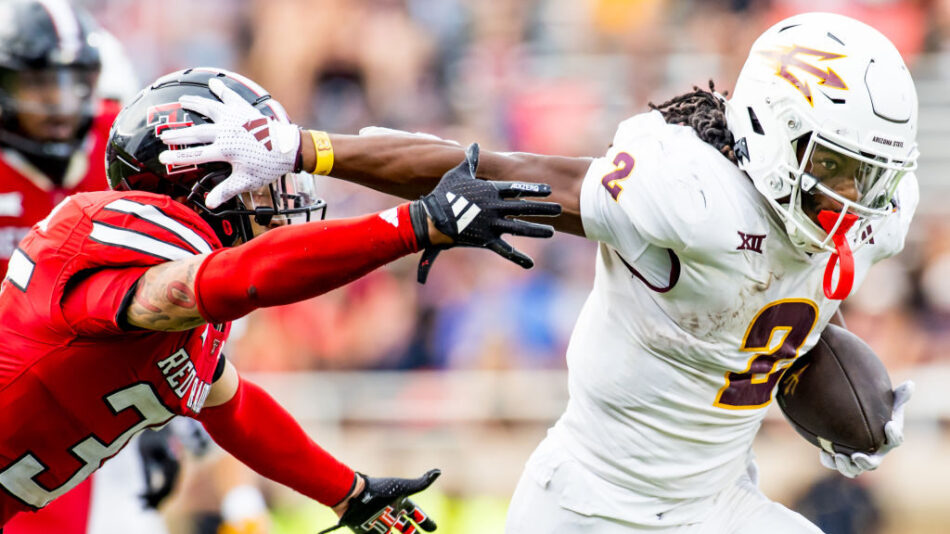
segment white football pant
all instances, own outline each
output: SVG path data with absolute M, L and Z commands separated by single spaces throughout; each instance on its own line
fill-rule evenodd
M 627 534 L 640 533 L 665 534 L 822 534 L 821 530 L 799 514 L 767 498 L 757 487 L 754 463 L 750 465 L 750 472 L 739 477 L 734 484 L 709 499 L 688 502 L 681 510 L 671 509 L 663 513 L 649 515 L 661 517 L 647 524 L 576 511 L 565 507 L 577 502 L 579 494 L 600 493 L 597 489 L 585 486 L 593 475 L 588 472 L 582 475 L 579 471 L 584 469 L 574 460 L 558 460 L 553 470 L 547 468 L 533 456 L 529 461 L 514 493 L 508 513 L 505 534 Z M 669 525 L 661 525 L 663 516 L 672 518 Z M 677 515 L 693 518 L 685 521 L 674 519 Z M 645 497 L 643 503 L 655 501 Z

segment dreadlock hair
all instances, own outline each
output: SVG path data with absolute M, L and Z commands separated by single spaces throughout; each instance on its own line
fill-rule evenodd
M 738 164 L 734 149 L 734 138 L 727 126 L 723 99 L 715 94 L 714 83 L 710 79 L 709 84 L 709 92 L 694 85 L 692 92 L 679 95 L 657 106 L 651 102 L 647 105 L 652 109 L 659 111 L 667 123 L 692 127 L 701 140 L 711 145 L 732 162 Z

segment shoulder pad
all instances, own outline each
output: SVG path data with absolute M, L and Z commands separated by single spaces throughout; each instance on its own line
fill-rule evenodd
M 196 213 L 184 205 L 166 196 L 142 192 L 123 192 L 108 191 L 72 195 L 34 228 L 36 235 L 31 247 L 43 244 L 73 258 L 70 271 L 111 266 L 152 265 L 210 252 L 222 246 L 209 225 Z

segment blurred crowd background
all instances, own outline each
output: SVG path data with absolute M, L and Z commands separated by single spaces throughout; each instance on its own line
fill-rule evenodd
M 142 85 L 164 73 L 191 66 L 219 66 L 246 74 L 269 90 L 301 125 L 351 134 L 368 125 L 429 132 L 464 143 L 478 140 L 486 149 L 597 156 L 603 154 L 619 121 L 699 85 L 729 91 L 755 37 L 773 22 L 800 11 L 836 11 L 866 21 L 894 40 L 914 74 L 920 97 L 921 205 L 905 252 L 878 266 L 844 308 L 848 325 L 876 349 L 896 381 L 913 377 L 920 387 L 908 410 L 907 443 L 878 471 L 853 482 L 821 470 L 816 451 L 793 433 L 779 415 L 769 418 L 756 445 L 766 493 L 820 521 L 828 533 L 950 532 L 950 436 L 950 396 L 945 393 L 950 367 L 950 139 L 950 0 L 175 0 L 83 0 L 82 4 L 121 42 Z M 548 242 L 512 240 L 536 259 L 537 268 L 526 272 L 493 256 L 460 250 L 443 254 L 425 287 L 415 283 L 415 258 L 405 259 L 328 295 L 292 306 L 257 311 L 235 327 L 228 357 L 263 383 L 307 423 L 315 438 L 354 466 L 371 472 L 408 475 L 421 468 L 440 465 L 446 473 L 427 502 L 447 533 L 501 533 L 506 503 L 525 459 L 563 407 L 566 395 L 564 354 L 571 327 L 593 281 L 594 244 L 560 234 Z M 164 510 L 175 532 L 186 532 L 195 514 L 215 512 L 215 487 L 250 477 L 225 461 L 188 467 L 179 497 Z M 289 492 L 264 484 L 273 532 L 309 532 L 332 521 Z M 320 183 L 332 219 L 393 206 L 392 198 L 327 178 Z

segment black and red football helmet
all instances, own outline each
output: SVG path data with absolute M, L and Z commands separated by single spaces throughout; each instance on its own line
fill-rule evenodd
M 278 120 L 290 122 L 283 107 L 256 83 L 236 73 L 214 68 L 192 68 L 165 75 L 140 92 L 118 115 L 111 130 L 106 153 L 107 173 L 111 189 L 146 191 L 171 196 L 197 208 L 200 215 L 209 223 L 227 247 L 239 238 L 246 241 L 252 238 L 251 218 L 259 224 L 266 226 L 276 219 L 284 223 L 303 222 L 325 216 L 326 203 L 314 195 L 314 176 L 304 173 L 286 174 L 258 192 L 243 195 L 230 200 L 214 211 L 204 204 L 206 194 L 230 174 L 230 164 L 217 162 L 194 165 L 167 165 L 159 161 L 159 154 L 167 149 L 181 148 L 167 145 L 158 136 L 165 130 L 212 122 L 208 118 L 180 106 L 179 97 L 188 95 L 217 99 L 208 86 L 209 79 L 218 78 L 265 115 Z
M 80 146 L 90 128 L 95 108 L 95 90 L 101 66 L 95 23 L 87 13 L 65 0 L 7 0 L 0 3 L 0 143 L 18 151 L 36 163 L 52 160 L 66 161 Z

